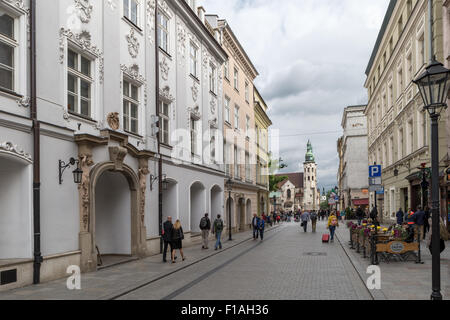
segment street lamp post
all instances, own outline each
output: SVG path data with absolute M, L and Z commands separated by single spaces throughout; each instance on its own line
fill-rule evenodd
M 229 194 L 228 199 L 228 221 L 229 241 L 232 241 L 232 234 L 231 215 L 231 194 L 233 183 L 233 182 L 230 176 L 226 183 L 226 187 Z
M 418 87 L 424 103 L 424 107 L 430 115 L 431 121 L 431 147 L 432 177 L 431 181 L 432 205 L 432 291 L 431 300 L 442 300 L 442 295 L 440 291 L 440 214 L 439 187 L 439 153 L 438 120 L 442 111 L 447 108 L 445 101 L 447 97 L 450 84 L 450 70 L 447 69 L 431 55 L 432 58 L 427 68 L 417 79 L 413 81 Z M 430 17 L 430 24 L 432 19 Z

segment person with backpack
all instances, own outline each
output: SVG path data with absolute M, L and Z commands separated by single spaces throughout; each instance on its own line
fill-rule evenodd
M 217 251 L 218 249 L 222 250 L 221 235 L 224 228 L 224 224 L 222 218 L 221 220 L 221 215 L 218 215 L 216 219 L 213 224 L 213 226 L 212 233 L 215 235 L 216 239 L 215 250 Z
M 313 211 L 310 216 L 311 221 L 312 225 L 312 232 L 314 233 L 316 232 L 316 228 L 318 216 L 316 212 L 314 211 Z
M 208 245 L 209 231 L 211 228 L 211 223 L 207 212 L 203 218 L 202 218 L 200 222 L 200 226 L 199 226 L 202 232 L 202 249 L 209 249 Z
M 262 241 L 263 241 L 264 235 L 265 226 L 265 222 L 264 219 L 259 219 L 258 227 L 259 233 L 261 240 Z
M 329 217 L 328 219 L 327 228 L 330 232 L 330 242 L 334 242 L 334 237 L 336 228 L 339 227 L 338 219 L 337 218 L 334 212 L 332 212 Z
M 259 223 L 260 218 L 255 214 L 254 215 L 252 221 L 253 236 L 253 240 L 254 240 L 258 239 L 259 233 L 259 227 L 260 221 Z
M 300 218 L 302 222 L 301 225 L 303 227 L 305 234 L 307 231 L 307 226 L 308 222 L 310 219 L 310 213 L 306 211 L 302 213 Z

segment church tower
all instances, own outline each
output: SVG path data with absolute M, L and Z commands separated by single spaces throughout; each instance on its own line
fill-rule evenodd
M 318 196 L 317 181 L 317 166 L 315 162 L 315 158 L 313 153 L 313 149 L 310 141 L 308 141 L 307 148 L 307 152 L 305 156 L 304 169 L 304 189 L 303 204 L 302 209 L 307 211 L 316 210 L 320 210 L 320 204 L 318 200 Z

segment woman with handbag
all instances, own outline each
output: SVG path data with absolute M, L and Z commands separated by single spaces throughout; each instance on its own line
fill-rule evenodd
M 439 217 L 440 221 L 440 248 L 440 253 L 442 253 L 445 249 L 445 241 L 449 241 L 449 234 L 447 230 L 446 229 L 444 221 L 441 216 Z M 430 230 L 427 236 L 427 245 L 430 251 L 431 254 L 432 252 L 432 217 L 428 219 L 430 227 Z
M 185 261 L 186 257 L 184 255 L 182 248 L 182 240 L 184 240 L 184 235 L 180 220 L 177 220 L 175 224 L 174 225 L 172 235 L 172 263 L 176 263 L 175 258 L 175 253 L 177 249 L 180 250 L 181 256 L 182 256 L 182 260 Z

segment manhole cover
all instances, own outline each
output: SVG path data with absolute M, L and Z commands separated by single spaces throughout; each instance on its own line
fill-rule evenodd
M 308 252 L 303 254 L 305 256 L 327 256 L 327 253 L 323 252 Z

